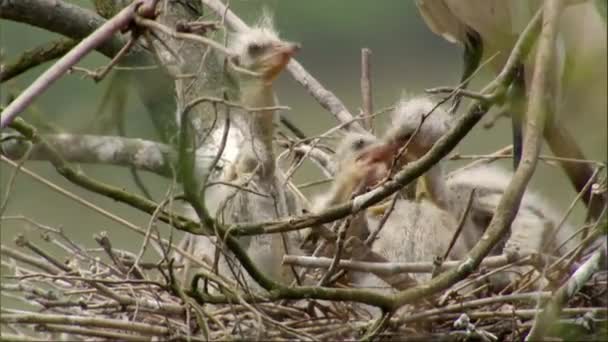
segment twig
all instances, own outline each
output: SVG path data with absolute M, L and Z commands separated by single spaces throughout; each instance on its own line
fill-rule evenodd
M 154 29 L 160 31 L 169 36 L 175 39 L 185 39 L 195 41 L 204 45 L 212 48 L 222 53 L 227 56 L 231 56 L 231 52 L 222 45 L 211 39 L 206 38 L 202 36 L 195 34 L 186 33 L 178 32 L 156 21 L 139 16 L 135 16 L 134 19 L 137 25 L 150 29 Z
M 448 260 L 448 257 L 460 234 L 465 225 L 466 225 L 466 221 L 472 206 L 476 188 L 473 188 L 470 193 L 464 210 L 461 217 L 459 221 L 456 229 L 451 239 L 449 246 L 445 252 L 443 256 L 442 261 Z
M 46 260 L 39 258 L 33 257 L 29 255 L 8 247 L 4 245 L 0 245 L 0 254 L 1 254 L 33 266 L 41 270 L 50 274 L 57 274 L 61 272 L 61 270 Z
M 324 286 L 328 284 L 328 281 L 337 269 L 341 256 L 348 229 L 351 223 L 351 219 L 347 218 L 340 226 L 338 229 L 337 238 L 335 245 L 335 253 L 331 263 L 328 268 L 324 275 L 322 276 L 317 285 L 320 286 Z
M 151 340 L 147 337 L 134 335 L 123 333 L 116 332 L 97 329 L 84 328 L 80 327 L 73 327 L 61 325 L 48 324 L 41 327 L 40 326 L 40 330 L 44 331 L 65 333 L 77 335 L 97 337 L 112 340 L 142 342 Z
M 99 207 L 92 203 L 52 183 L 36 174 L 24 167 L 23 166 L 22 172 L 35 180 L 59 193 L 96 212 L 142 235 L 145 235 L 146 231 L 140 227 L 132 223 L 127 220 Z M 152 238 L 159 243 L 172 246 L 176 250 L 190 260 L 201 266 L 205 265 L 195 257 L 181 249 L 173 245 L 167 240 L 159 238 L 153 236 Z M 1 160 L 15 167 L 15 163 L 5 158 L 0 156 L 0 160 Z
M 29 313 L 31 314 L 3 314 L 0 318 L 0 322 L 5 323 L 30 324 L 55 324 L 79 326 L 85 326 L 105 328 L 116 329 L 135 332 L 145 335 L 168 335 L 169 329 L 160 326 L 136 322 L 113 319 L 100 318 L 96 317 L 89 317 L 66 315 Z
M 280 122 L 292 132 L 297 138 L 302 139 L 306 139 L 307 137 L 305 133 L 290 120 L 283 114 L 281 113 L 279 116 Z
M 349 270 L 363 272 L 370 272 L 380 276 L 389 276 L 401 273 L 431 273 L 436 266 L 431 262 L 383 262 L 357 261 L 341 259 L 337 267 Z M 309 268 L 328 268 L 332 262 L 332 258 L 305 256 L 285 255 L 283 258 L 283 263 L 289 265 L 294 265 Z M 496 268 L 508 265 L 514 261 L 512 256 L 502 255 L 488 257 L 483 260 L 480 266 L 486 268 Z M 453 260 L 443 262 L 440 270 L 444 271 L 458 267 L 463 261 Z M 534 259 L 523 256 L 516 261 L 516 265 L 534 264 Z
M 362 104 L 362 115 L 366 116 L 365 124 L 367 130 L 373 133 L 373 118 L 371 115 L 373 112 L 372 83 L 371 76 L 371 50 L 367 48 L 363 48 L 361 51 L 361 77 L 360 84 L 361 88 Z
M 448 93 L 454 96 L 463 96 L 480 101 L 490 101 L 492 97 L 485 94 L 464 89 L 460 88 L 442 87 L 438 87 L 425 90 L 427 93 L 432 94 Z
M 393 195 L 393 197 L 388 208 L 383 214 L 383 215 L 378 224 L 378 227 L 372 232 L 369 235 L 364 242 L 366 246 L 371 246 L 374 242 L 376 238 L 385 225 L 388 220 L 394 209 L 399 196 L 397 195 Z
M 32 151 L 32 147 L 30 144 L 24 154 L 16 164 L 16 166 L 10 176 L 6 184 L 6 190 L 4 194 L 4 198 L 0 204 L 0 216 L 3 215 L 8 205 L 12 190 L 13 190 L 18 174 L 26 160 L 28 159 Z M 0 152 L 2 152 L 2 145 L 0 142 Z

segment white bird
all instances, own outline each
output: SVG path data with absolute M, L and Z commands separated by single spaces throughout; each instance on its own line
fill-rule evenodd
M 273 83 L 295 53 L 299 49 L 299 45 L 281 40 L 272 26 L 272 22 L 266 14 L 258 23 L 249 30 L 229 35 L 228 48 L 232 56 L 227 68 L 236 89 L 230 89 L 239 97 L 229 101 L 237 102 L 243 106 L 243 110 L 231 109 L 231 117 L 230 138 L 223 155 L 224 166 L 220 181 L 236 185 L 215 185 L 205 190 L 205 201 L 211 215 L 221 223 L 249 223 L 267 221 L 296 214 L 291 195 L 281 184 L 279 173 L 276 168 L 273 147 L 274 125 L 277 102 L 273 89 Z M 276 280 L 288 283 L 292 278 L 291 270 L 281 265 L 283 255 L 287 253 L 297 254 L 294 234 L 273 234 L 239 238 L 239 242 L 259 269 Z M 216 239 L 201 236 L 190 240 L 191 250 L 198 256 L 208 260 L 214 260 Z M 225 253 L 227 258 L 223 256 L 219 259 L 219 272 L 225 276 L 230 276 L 232 271 L 242 272 L 241 268 L 232 266 L 231 253 Z M 247 285 L 260 289 L 248 275 L 244 275 Z M 220 141 L 222 128 L 215 131 L 216 141 Z M 243 275 L 236 274 L 231 278 L 242 279 Z
M 439 207 L 450 212 L 456 218 L 460 219 L 466 210 L 466 203 L 472 189 L 476 190 L 475 197 L 467 217 L 465 226 L 460 239 L 470 248 L 481 238 L 491 219 L 501 197 L 514 174 L 495 167 L 485 166 L 464 169 L 460 172 L 453 172 L 449 178 L 444 175 L 442 163 L 438 162 L 424 175 L 426 188 L 430 199 Z M 406 141 L 411 138 L 410 144 L 406 151 L 406 159 L 415 160 L 430 150 L 437 140 L 451 128 L 451 116 L 443 109 L 427 98 L 413 98 L 400 101 L 396 107 L 390 128 L 386 133 L 385 140 L 388 145 L 395 141 Z M 525 192 L 519 211 L 511 226 L 511 232 L 507 239 L 494 250 L 494 254 L 502 253 L 504 244 L 509 251 L 531 252 L 540 253 L 542 245 L 553 232 L 561 218 L 558 212 L 541 197 L 530 191 Z M 573 227 L 566 223 L 558 233 L 554 247 L 563 242 L 574 232 Z M 566 246 L 571 246 L 577 242 L 573 240 Z
M 482 57 L 487 58 L 493 57 L 490 63 L 495 73 L 500 72 L 519 36 L 543 2 L 535 0 L 417 0 L 416 4 L 422 17 L 431 31 L 454 43 L 461 43 L 464 47 L 464 69 L 461 81 L 465 87 L 468 79 L 478 66 Z M 567 130 L 558 124 L 559 110 L 561 103 L 561 84 L 566 57 L 563 38 L 559 34 L 554 47 L 554 63 L 551 67 L 548 90 L 551 97 L 550 111 L 554 114 L 545 130 L 545 137 L 551 149 L 557 156 L 570 158 L 585 159 L 582 152 Z M 513 82 L 511 103 L 514 155 L 514 165 L 516 169 L 521 156 L 522 140 L 522 117 L 526 108 L 523 97 L 530 85 L 534 68 L 535 54 L 531 53 L 523 63 L 521 77 Z M 576 188 L 579 192 L 594 171 L 583 166 L 563 164 L 564 168 L 569 175 Z M 585 2 L 585 0 L 568 0 L 565 5 L 572 5 Z M 459 97 L 455 103 L 454 110 L 459 102 Z
M 398 199 L 393 210 L 371 246 L 372 251 L 391 261 L 402 262 L 433 261 L 435 257 L 442 257 L 447 250 L 457 224 L 451 213 L 439 208 L 428 200 L 417 201 L 405 199 Z M 335 158 L 337 170 L 333 184 L 323 199 L 324 206 L 338 204 L 348 201 L 352 196 L 374 185 L 386 176 L 395 151 L 384 145 L 382 141 L 371 135 L 364 135 L 357 133 L 348 133 L 338 147 Z M 355 274 L 355 284 L 361 287 L 389 287 L 386 283 L 376 276 L 368 274 Z M 359 217 L 363 225 L 371 227 L 373 231 L 379 228 L 380 216 L 369 210 Z M 450 257 L 462 257 L 466 251 L 463 245 L 460 241 L 453 249 Z M 422 282 L 430 279 L 430 274 L 415 274 L 414 278 Z

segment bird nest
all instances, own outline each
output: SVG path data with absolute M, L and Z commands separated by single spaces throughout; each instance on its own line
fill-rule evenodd
M 448 340 L 520 340 L 526 335 L 538 313 L 539 303 L 543 305 L 552 298 L 552 290 L 570 276 L 565 272 L 542 291 L 531 290 L 522 279 L 499 292 L 487 281 L 500 257 L 493 257 L 488 264 L 445 291 L 404 306 L 390 313 L 356 301 L 274 298 L 270 292 L 251 291 L 227 281 L 219 287 L 210 277 L 207 284 L 197 280 L 193 290 L 181 277 L 181 267 L 167 257 L 155 263 L 144 261 L 139 254 L 114 248 L 107 233 L 97 234 L 95 239 L 101 248 L 92 249 L 81 246 L 57 229 L 38 225 L 43 231 L 42 240 L 33 242 L 21 235 L 16 239 L 17 248 L 2 246 L 4 272 L 2 287 L 4 298 L 13 298 L 27 303 L 24 310 L 2 308 L 3 338 L 25 340 L 119 340 L 130 341 L 167 340 L 352 340 L 365 339 L 411 341 Z M 589 278 L 561 309 L 561 315 L 550 324 L 551 335 L 567 339 L 605 340 L 608 335 L 607 314 L 607 271 L 599 271 Z M 349 288 L 347 277 L 342 277 L 332 284 L 335 288 Z M 47 251 L 57 246 L 63 251 L 60 257 L 53 256 Z M 311 271 L 309 277 L 325 273 Z M 501 269 L 514 265 L 507 262 Z M 210 295 L 205 289 L 216 289 Z M 377 289 L 385 294 L 387 289 Z

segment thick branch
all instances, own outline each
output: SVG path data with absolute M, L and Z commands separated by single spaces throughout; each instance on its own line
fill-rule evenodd
M 104 23 L 105 19 L 93 12 L 67 2 L 59 0 L 4 0 L 0 2 L 0 18 L 24 23 L 66 36 L 78 40 L 86 37 Z M 126 42 L 117 35 L 101 44 L 97 49 L 110 58 L 115 55 Z
M 563 1 L 559 0 L 545 0 L 543 8 L 544 13 L 543 24 L 543 28 L 539 41 L 539 50 L 535 62 L 535 66 L 531 88 L 529 106 L 527 115 L 529 116 L 527 129 L 538 135 L 542 134 L 547 113 L 550 107 L 547 102 L 547 97 L 552 98 L 546 95 L 550 90 L 549 87 L 550 78 L 549 74 L 552 67 L 555 68 L 554 57 L 554 47 L 557 35 L 560 16 L 563 8 Z M 561 295 L 547 307 L 542 314 L 537 315 L 533 327 L 525 340 L 530 341 L 542 339 L 546 329 L 548 318 L 558 314 L 563 304 L 561 301 L 567 299 L 566 295 L 573 295 L 566 286 L 566 289 L 562 288 L 557 292 Z M 592 266 L 583 267 L 576 273 L 580 274 L 574 278 L 578 281 L 582 274 L 587 277 L 590 277 L 588 267 L 597 268 L 600 257 L 604 255 L 605 250 L 603 248 L 594 255 Z M 538 136 L 531 136 L 527 133 L 524 148 L 524 154 L 527 150 L 528 144 L 540 144 Z M 540 150 L 540 145 L 536 149 L 536 158 Z M 537 120 L 530 116 L 532 115 L 536 116 Z M 536 161 L 532 159 L 532 165 Z
M 166 177 L 172 177 L 171 165 L 175 158 L 175 153 L 169 146 L 150 141 L 112 136 L 58 134 L 56 135 L 43 135 L 42 139 L 57 152 L 68 162 L 99 164 L 135 167 L 138 169 L 148 171 Z M 16 137 L 12 139 L 6 139 L 0 143 L 0 153 L 11 159 L 19 159 L 23 157 L 31 143 L 25 140 Z M 51 152 L 45 144 L 35 142 L 28 157 L 32 160 L 52 160 Z

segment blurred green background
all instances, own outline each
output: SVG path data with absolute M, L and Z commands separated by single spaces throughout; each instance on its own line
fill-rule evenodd
M 297 58 L 309 71 L 340 98 L 353 113 L 359 112 L 360 49 L 366 47 L 372 50 L 373 93 L 375 109 L 391 106 L 403 92 L 417 94 L 430 87 L 456 84 L 460 74 L 461 48 L 431 33 L 419 16 L 413 1 L 330 1 L 320 0 L 298 1 L 232 1 L 230 6 L 249 23 L 253 22 L 265 5 L 274 12 L 276 26 L 284 38 L 302 43 L 303 47 Z M 606 160 L 607 147 L 607 95 L 606 29 L 593 7 L 577 6 L 568 10 L 563 20 L 564 34 L 571 55 L 567 65 L 565 93 L 561 120 L 577 138 L 589 159 Z M 141 239 L 124 228 L 23 175 L 18 175 L 5 215 L 24 215 L 41 223 L 62 228 L 72 237 L 86 246 L 97 247 L 91 235 L 102 230 L 108 231 L 115 246 L 137 252 Z M 68 131 L 81 127 L 91 120 L 110 78 L 96 84 L 76 73 L 65 76 L 35 102 L 35 109 L 43 117 Z M 326 112 L 299 86 L 289 76 L 283 75 L 276 88 L 281 103 L 293 109 L 286 114 L 309 135 L 317 134 L 336 124 L 332 116 Z M 27 162 L 26 166 L 55 183 L 144 228 L 148 223 L 148 217 L 125 206 L 75 187 L 58 175 L 47 162 Z M 10 61 L 23 51 L 56 36 L 47 32 L 21 24 L 1 20 L 2 58 Z M 561 169 L 541 163 L 533 179 L 533 187 L 563 212 L 575 196 Z M 463 154 L 488 154 L 510 143 L 509 123 L 503 119 L 492 130 L 483 130 L 480 125 L 455 150 Z M 128 113 L 128 136 L 154 138 L 153 129 L 135 91 L 129 94 Z M 128 172 L 116 167 L 83 165 L 82 169 L 90 176 L 130 190 L 137 191 Z M 20 221 L 1 221 L 1 243 L 13 246 L 14 235 L 22 233 L 33 239 L 38 238 L 39 232 Z M 2 85 L 2 100 L 26 86 L 49 65 L 44 65 Z M 169 186 L 170 181 L 144 173 L 143 179 L 159 199 Z M 318 179 L 320 173 L 308 164 L 296 177 L 297 183 Z M 3 196 L 13 169 L 2 162 L 0 166 L 0 182 Z M 90 68 L 102 66 L 107 60 L 97 53 L 85 58 L 81 65 Z M 489 80 L 490 73 L 483 71 L 471 85 L 476 90 Z M 571 222 L 579 224 L 584 213 L 579 205 Z M 91 7 L 89 1 L 71 1 L 85 7 Z M 449 162 L 448 167 L 452 169 L 463 163 Z M 510 159 L 501 164 L 508 168 L 511 164 Z M 381 128 L 385 118 L 376 121 Z

